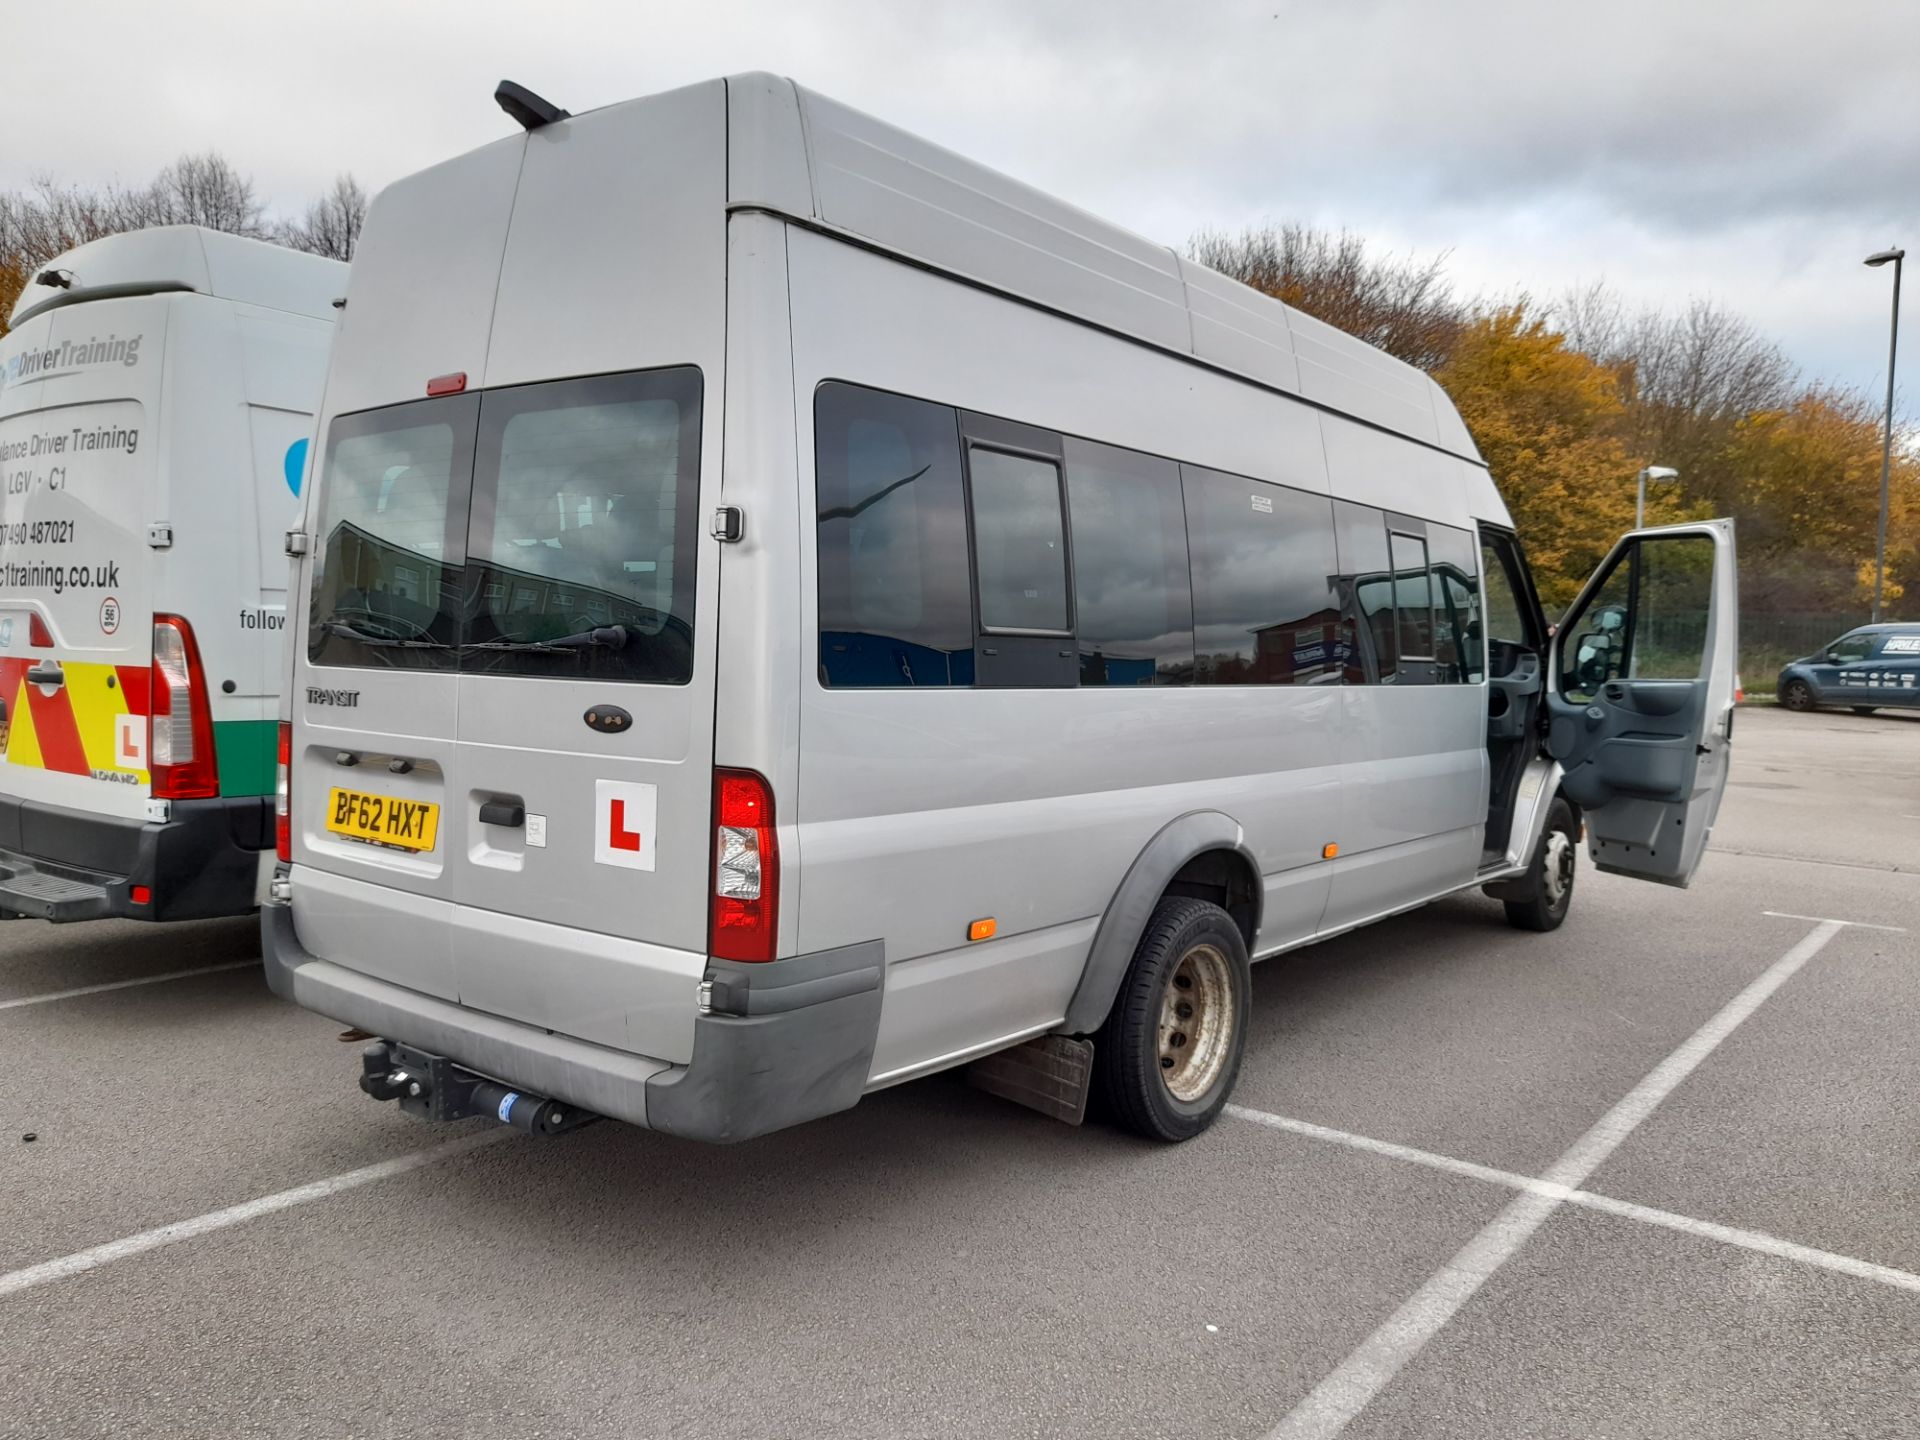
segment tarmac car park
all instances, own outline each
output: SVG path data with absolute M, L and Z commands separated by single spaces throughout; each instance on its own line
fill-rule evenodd
M 1710 1440 L 1836 1435 L 1905 1440 L 1920 1409 L 1920 1244 L 1907 1198 L 1920 1191 L 1912 1036 L 1920 1026 L 1919 716 L 1798 716 L 1768 707 L 1739 713 L 1740 750 L 1706 861 L 1685 893 L 1582 869 L 1579 902 L 1551 935 L 1512 930 L 1498 902 L 1469 892 L 1253 969 L 1253 1026 L 1232 1106 L 1205 1135 L 1166 1151 L 1101 1122 L 1073 1130 L 941 1075 L 872 1095 L 851 1111 L 731 1148 L 600 1123 L 548 1142 L 479 1117 L 437 1132 L 340 1084 L 359 1046 L 266 990 L 252 921 L 0 927 L 0 1155 L 0 1435 L 414 1434 L 738 1437 L 1189 1435 L 1253 1438 L 1329 1416 L 1322 1385 L 1358 1352 L 1382 1362 L 1344 1433 L 1354 1440 L 1604 1434 Z M 1555 1165 L 1630 1096 L 1639 1120 L 1587 1179 L 1569 1187 Z M 1552 1209 L 1505 1260 L 1480 1236 L 1518 1199 Z M 1375 1332 L 1415 1315 L 1426 1343 L 1382 1345 Z M 1650 1109 L 1646 1080 L 1686 1074 Z

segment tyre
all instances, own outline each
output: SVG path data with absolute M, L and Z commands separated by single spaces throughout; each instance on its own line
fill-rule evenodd
M 1547 822 L 1524 880 L 1528 898 L 1505 900 L 1506 918 L 1517 928 L 1538 932 L 1552 932 L 1562 924 L 1570 907 L 1577 868 L 1578 833 L 1571 807 L 1563 797 L 1554 799 Z
M 1867 706 L 1851 706 L 1852 713 L 1865 716 L 1874 714 L 1877 707 Z
M 1107 1116 L 1146 1138 L 1167 1142 L 1183 1141 L 1201 1133 L 1216 1119 L 1235 1083 L 1244 1048 L 1250 1002 L 1249 962 L 1243 937 L 1233 920 L 1217 905 L 1192 898 L 1166 897 L 1156 907 L 1143 933 L 1106 1022 L 1094 1037 L 1094 1086 Z
M 1791 679 L 1781 686 L 1779 692 L 1779 700 L 1782 706 L 1790 711 L 1803 712 L 1810 711 L 1815 708 L 1815 698 L 1810 686 L 1802 679 Z

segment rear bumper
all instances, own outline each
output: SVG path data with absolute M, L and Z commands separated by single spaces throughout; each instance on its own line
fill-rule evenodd
M 128 820 L 0 796 L 0 910 L 60 922 L 116 917 L 158 920 L 185 920 L 244 914 L 253 909 L 261 856 L 272 844 L 271 799 L 247 797 L 171 802 L 171 818 L 163 823 Z M 134 904 L 130 894 L 137 885 L 151 892 L 148 904 Z
M 413 991 L 314 956 L 299 943 L 291 906 L 267 905 L 261 915 L 264 966 L 269 987 L 284 998 L 371 1034 L 445 1056 L 468 1070 L 599 1114 L 689 1138 L 725 1143 L 739 1141 L 852 1107 L 865 1089 L 878 1029 L 884 970 L 883 943 L 875 941 L 761 965 L 710 961 L 707 972 L 712 1011 L 697 1016 L 691 1062 L 684 1067 L 599 1046 Z

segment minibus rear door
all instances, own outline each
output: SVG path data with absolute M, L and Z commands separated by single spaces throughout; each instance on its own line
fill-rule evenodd
M 1563 792 L 1584 811 L 1590 857 L 1601 870 L 1685 887 L 1698 867 L 1726 782 L 1731 743 L 1737 656 L 1737 576 L 1733 521 L 1721 519 L 1633 532 L 1620 540 L 1554 632 L 1548 663 L 1549 754 L 1564 767 Z

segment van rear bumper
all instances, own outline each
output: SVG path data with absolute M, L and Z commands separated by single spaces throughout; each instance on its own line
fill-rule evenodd
M 593 1044 L 465 1007 L 356 972 L 313 955 L 298 940 L 291 906 L 267 905 L 260 915 L 265 975 L 276 995 L 379 1037 L 445 1056 L 468 1070 L 608 1117 L 694 1139 L 724 1143 L 739 1141 L 852 1107 L 865 1089 L 877 1036 L 884 974 L 884 948 L 879 940 L 756 966 L 709 961 L 706 986 L 712 1009 L 697 1016 L 691 1062 L 683 1067 Z
M 261 854 L 273 844 L 271 798 L 239 797 L 170 802 L 170 820 L 153 822 L 106 816 L 0 796 L 0 911 L 63 922 L 115 917 L 157 920 L 185 920 L 244 914 L 254 909 Z M 137 905 L 131 898 L 135 886 L 146 887 L 150 901 Z

